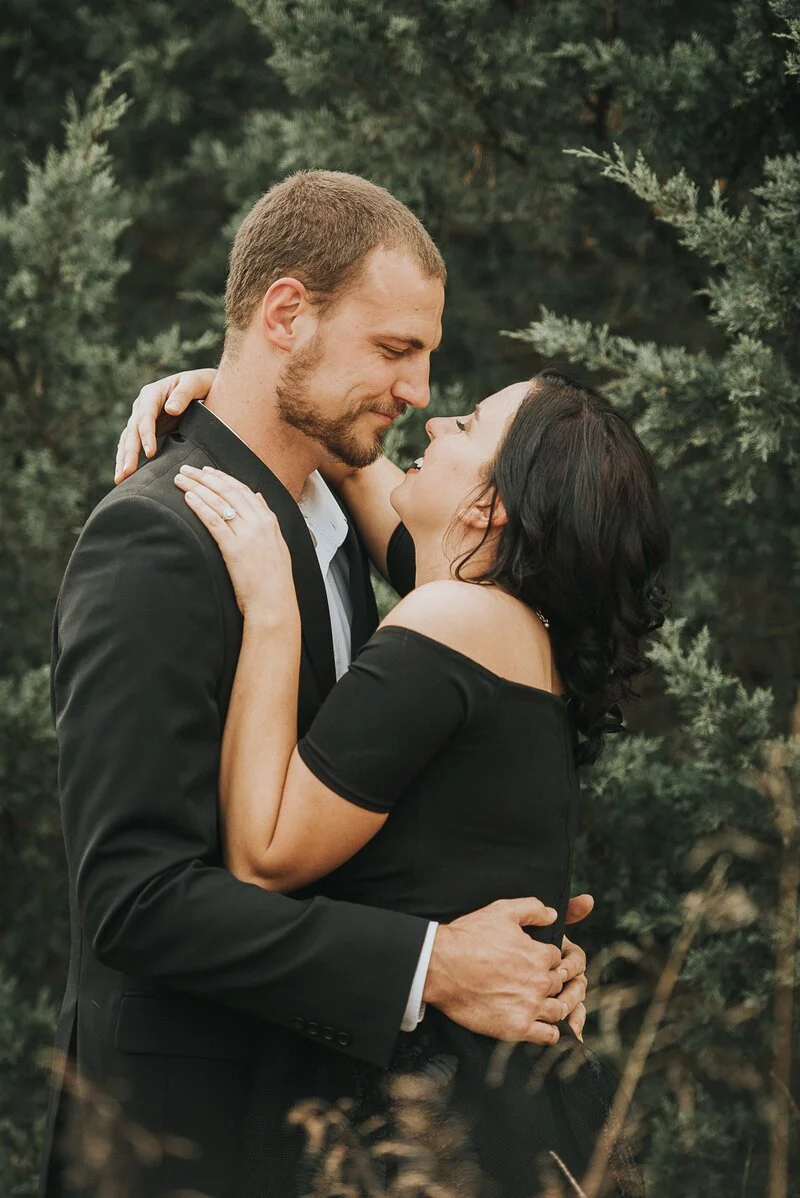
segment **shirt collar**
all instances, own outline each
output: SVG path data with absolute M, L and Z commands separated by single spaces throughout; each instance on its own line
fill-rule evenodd
M 317 555 L 323 575 L 333 558 L 346 539 L 348 532 L 348 523 L 332 492 L 318 471 L 313 471 L 306 481 L 298 502 L 299 507 L 314 538 Z

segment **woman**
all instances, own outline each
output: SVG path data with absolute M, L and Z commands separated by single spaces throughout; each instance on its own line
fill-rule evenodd
M 288 552 L 265 501 L 228 475 L 186 467 L 174 481 L 225 557 L 244 618 L 242 649 L 224 736 L 220 781 L 221 813 L 229 869 L 245 881 L 283 892 L 304 889 L 342 899 L 392 907 L 444 922 L 501 897 L 534 892 L 560 913 L 557 922 L 540 933 L 559 943 L 570 889 L 571 858 L 577 827 L 578 766 L 597 760 L 606 734 L 622 729 L 619 701 L 633 695 L 633 678 L 647 666 L 642 640 L 662 623 L 666 605 L 662 576 L 669 539 L 651 459 L 624 417 L 599 395 L 552 371 L 484 399 L 470 416 L 428 421 L 429 448 L 406 474 L 382 467 L 380 493 L 350 485 L 347 500 L 380 559 L 392 526 L 394 553 L 401 556 L 405 528 L 416 554 L 416 585 L 388 616 L 326 701 L 305 738 L 298 745 L 295 720 L 301 630 Z M 580 1178 L 607 1113 L 612 1081 L 564 1026 L 559 1053 L 520 1045 L 509 1053 L 431 1010 L 416 1033 L 402 1039 L 389 1076 L 421 1071 L 439 1099 L 427 1107 L 427 1139 L 451 1145 L 455 1181 L 465 1192 L 527 1198 L 543 1191 L 556 1161 Z M 350 1122 L 362 1129 L 384 1127 L 369 1163 L 391 1173 L 385 1135 L 401 1136 L 403 1121 L 379 1072 L 299 1037 L 290 1062 L 298 1099 L 347 1100 Z M 275 1193 L 305 1193 L 338 1156 L 329 1130 L 286 1159 Z M 618 1153 L 616 1194 L 639 1193 L 636 1170 Z M 118 464 L 135 444 L 135 413 Z M 152 412 L 143 421 L 144 440 L 153 439 Z M 465 1140 L 447 1123 L 457 1115 Z

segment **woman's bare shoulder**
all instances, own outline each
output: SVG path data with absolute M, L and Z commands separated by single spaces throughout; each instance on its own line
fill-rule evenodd
M 427 583 L 417 588 L 401 600 L 383 621 L 381 627 L 403 627 L 427 636 L 468 657 L 500 676 L 535 687 L 551 690 L 552 674 L 552 659 L 547 632 L 535 616 L 518 601 L 494 587 L 464 582 L 453 579 Z

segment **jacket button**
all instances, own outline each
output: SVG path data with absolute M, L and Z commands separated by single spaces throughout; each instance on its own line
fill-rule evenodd
M 319 1024 L 313 1021 L 307 1023 L 306 1029 L 309 1035 L 313 1037 L 319 1035 Z
M 305 1031 L 305 1020 L 300 1017 L 296 1017 L 292 1019 L 291 1024 L 292 1028 L 300 1032 Z
M 321 1034 L 323 1039 L 327 1041 L 332 1041 L 334 1038 L 334 1033 L 333 1029 L 329 1026 L 323 1026 L 321 1030 Z
M 336 1034 L 336 1041 L 340 1046 L 345 1047 L 349 1046 L 352 1042 L 352 1036 L 346 1032 L 341 1031 Z

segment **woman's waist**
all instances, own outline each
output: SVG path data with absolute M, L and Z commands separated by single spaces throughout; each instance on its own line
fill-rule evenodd
M 412 869 L 406 874 L 396 871 L 386 875 L 356 876 L 339 869 L 303 892 L 303 896 L 320 895 L 333 899 L 386 909 L 442 923 L 448 923 L 499 900 L 508 899 L 535 898 L 557 911 L 557 921 L 548 925 L 527 927 L 528 934 L 542 943 L 559 943 L 563 934 L 570 889 L 569 869 L 521 871 L 514 876 L 505 873 L 495 878 L 458 877 L 446 870 L 426 872 Z

